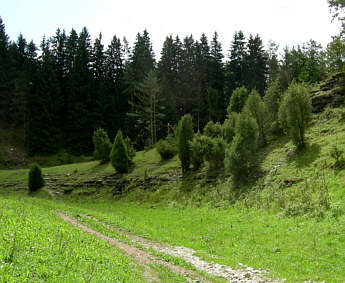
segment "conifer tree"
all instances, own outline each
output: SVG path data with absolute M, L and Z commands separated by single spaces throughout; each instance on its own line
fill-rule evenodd
M 230 102 L 227 109 L 227 113 L 231 113 L 233 112 L 240 113 L 242 110 L 244 106 L 247 99 L 248 95 L 247 89 L 243 86 L 234 90 L 231 97 Z
M 247 53 L 245 57 L 245 68 L 244 72 L 245 82 L 245 86 L 250 90 L 256 89 L 262 97 L 266 88 L 267 82 L 268 71 L 267 67 L 268 59 L 265 52 L 261 38 L 257 35 L 254 37 L 250 34 L 247 44 Z
M 166 38 L 163 44 L 163 47 L 161 53 L 161 57 L 157 67 L 157 75 L 161 91 L 162 98 L 162 102 L 164 106 L 166 115 L 164 120 L 165 124 L 171 123 L 173 124 L 178 122 L 179 115 L 177 110 L 176 99 L 178 95 L 178 78 L 179 66 L 178 62 L 181 51 L 178 42 L 178 40 L 174 40 L 172 36 Z
M 129 159 L 127 150 L 125 142 L 124 142 L 121 130 L 119 130 L 116 135 L 110 155 L 110 160 L 113 167 L 117 172 L 122 173 L 127 173 L 129 169 Z
M 67 126 L 68 142 L 68 146 L 70 151 L 77 154 L 92 152 L 92 134 L 94 129 L 98 128 L 94 121 L 91 113 L 94 108 L 94 102 L 91 91 L 92 87 L 93 79 L 91 67 L 91 49 L 90 36 L 86 28 L 83 29 L 78 38 L 76 51 L 72 65 L 71 71 L 69 77 L 67 90 L 68 94 L 68 122 Z
M 222 121 L 224 118 L 226 113 L 226 109 L 225 107 L 228 103 L 225 98 L 224 88 L 225 80 L 225 73 L 223 60 L 224 56 L 222 52 L 222 48 L 221 44 L 218 40 L 218 35 L 216 31 L 211 42 L 210 56 L 209 71 L 209 82 L 210 88 L 208 91 L 209 98 L 214 98 L 210 107 L 215 115 L 212 117 L 217 121 Z M 211 96 L 210 94 L 213 94 L 215 94 Z M 214 110 L 217 109 L 217 111 Z
M 238 184 L 243 178 L 247 178 L 253 168 L 255 168 L 256 163 L 257 149 L 257 141 L 259 132 L 257 123 L 248 110 L 244 110 L 239 116 L 236 124 L 235 135 L 230 147 L 226 153 L 226 165 L 232 175 L 235 184 Z
M 222 126 L 223 133 L 223 137 L 225 141 L 226 142 L 230 145 L 235 135 L 236 124 L 237 122 L 238 117 L 238 113 L 234 112 L 230 112 L 232 113 L 228 113 L 227 118 L 224 122 Z
M 8 52 L 9 44 L 8 37 L 5 30 L 5 26 L 1 17 L 0 18 L 0 63 L 1 61 L 0 68 L 0 120 L 6 122 L 7 118 L 8 102 L 11 95 L 11 87 L 9 74 L 8 72 L 10 68 L 9 55 L 9 50 Z
M 309 94 L 307 89 L 304 85 L 293 82 L 290 86 L 287 91 L 284 95 L 282 102 L 279 109 L 279 121 L 281 124 L 284 131 L 287 132 L 298 149 L 304 148 L 306 144 L 305 141 L 305 131 L 311 119 L 311 104 Z
M 139 86 L 139 90 L 136 101 L 137 101 L 133 106 L 133 111 L 127 114 L 134 118 L 135 123 L 135 127 L 137 131 L 137 135 L 141 137 L 144 144 L 147 138 L 149 142 L 145 145 L 152 146 L 157 142 L 157 134 L 163 115 L 159 97 L 160 91 L 158 81 L 155 73 L 152 69 L 148 74 L 146 78 Z
M 278 113 L 283 93 L 282 94 L 282 89 L 279 78 L 278 78 L 270 84 L 265 93 L 264 100 L 268 113 L 268 117 L 271 122 L 278 121 Z
M 42 175 L 42 171 L 40 167 L 37 163 L 33 164 L 32 164 L 29 171 L 28 182 L 29 191 L 32 192 L 36 191 L 43 187 L 44 185 L 44 180 Z
M 245 59 L 247 55 L 247 51 L 246 40 L 244 35 L 242 31 L 237 31 L 239 32 L 235 32 L 233 40 L 231 44 L 229 57 L 229 61 L 226 66 L 226 90 L 228 99 L 230 99 L 232 92 L 237 88 L 241 87 L 245 85 L 245 72 L 246 68 L 245 63 L 246 65 Z
M 112 148 L 109 138 L 105 130 L 101 128 L 95 131 L 94 130 L 93 136 L 94 152 L 93 154 L 95 159 L 100 160 L 102 164 L 108 161 L 109 161 L 111 148 Z
M 261 98 L 259 94 L 256 90 L 253 90 L 249 95 L 244 107 L 245 110 L 249 111 L 255 120 L 258 126 L 259 136 L 259 141 L 264 145 L 266 145 L 266 133 L 267 111 L 266 106 Z
M 190 114 L 185 114 L 179 122 L 178 129 L 178 155 L 181 162 L 183 176 L 184 175 L 189 171 L 192 153 L 190 147 L 190 142 L 192 141 L 194 132 L 193 131 L 193 125 L 192 118 Z

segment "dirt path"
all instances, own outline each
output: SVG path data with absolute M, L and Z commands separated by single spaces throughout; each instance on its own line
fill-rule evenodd
M 174 265 L 168 262 L 166 262 L 154 256 L 147 252 L 140 249 L 104 235 L 78 222 L 77 220 L 59 212 L 55 212 L 55 214 L 61 217 L 65 221 L 79 228 L 83 231 L 90 234 L 94 235 L 98 238 L 109 243 L 114 246 L 115 246 L 130 256 L 131 259 L 137 264 L 142 267 L 144 271 L 144 275 L 145 279 L 149 282 L 160 282 L 157 272 L 149 265 L 155 264 L 159 264 L 167 268 L 171 271 L 175 273 L 180 274 L 185 277 L 188 282 L 211 282 L 206 279 L 202 277 L 197 273 L 191 270 L 187 269 L 183 267 Z
M 227 266 L 219 264 L 213 262 L 209 262 L 205 261 L 194 255 L 196 251 L 192 249 L 184 247 L 164 245 L 160 243 L 150 241 L 147 239 L 140 237 L 136 235 L 133 235 L 122 229 L 117 228 L 102 222 L 95 218 L 90 216 L 82 215 L 83 217 L 91 219 L 95 221 L 109 229 L 113 229 L 122 234 L 132 241 L 139 244 L 144 247 L 149 249 L 150 248 L 158 252 L 168 255 L 180 258 L 191 264 L 196 268 L 205 272 L 211 275 L 224 278 L 230 282 L 248 283 L 261 282 L 279 282 L 265 278 L 265 276 L 269 272 L 265 270 L 256 270 L 250 267 L 242 265 L 243 269 L 233 269 Z

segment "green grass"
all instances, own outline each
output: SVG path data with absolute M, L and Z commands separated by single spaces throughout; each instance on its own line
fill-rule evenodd
M 345 254 L 343 247 L 345 240 L 345 236 L 342 232 L 345 227 L 345 217 L 336 218 L 328 218 L 321 221 L 312 220 L 301 217 L 289 218 L 282 218 L 269 212 L 250 209 L 245 211 L 238 208 L 227 209 L 197 208 L 167 208 L 157 207 L 153 208 L 121 202 L 109 203 L 81 203 L 71 205 L 70 209 L 89 214 L 98 218 L 109 224 L 126 229 L 131 232 L 156 241 L 185 246 L 197 250 L 199 255 L 208 260 L 232 266 L 236 268 L 239 263 L 262 269 L 270 269 L 274 277 L 279 279 L 286 278 L 291 282 L 310 280 L 333 282 L 343 282 L 345 278 Z M 215 258 L 210 256 L 215 254 Z
M 111 245 L 83 232 L 62 220 L 52 212 L 51 208 L 41 204 L 41 200 L 26 198 L 10 198 L 0 197 L 0 282 L 7 282 L 103 282 L 107 281 L 130 282 L 143 282 L 139 269 L 123 254 Z
M 218 180 L 208 184 L 205 179 L 197 180 L 191 178 L 180 181 L 158 185 L 150 189 L 133 189 L 116 202 L 110 193 L 112 188 L 105 188 L 92 197 L 81 197 L 71 194 L 54 201 L 40 200 L 41 209 L 47 213 L 51 209 L 57 209 L 75 214 L 80 213 L 91 215 L 107 223 L 150 239 L 156 241 L 193 248 L 205 259 L 236 267 L 241 263 L 255 268 L 271 270 L 271 276 L 278 279 L 286 278 L 288 282 L 302 282 L 306 280 L 333 282 L 345 282 L 345 254 L 344 250 L 345 238 L 345 170 L 341 168 L 334 168 L 334 161 L 330 156 L 330 149 L 334 143 L 345 152 L 345 123 L 341 120 L 341 108 L 315 117 L 307 133 L 307 147 L 303 152 L 294 153 L 295 148 L 286 136 L 270 141 L 268 146 L 259 152 L 259 173 L 250 177 L 248 182 L 236 189 L 232 185 L 231 178 L 220 176 Z M 179 162 L 177 157 L 163 163 L 155 150 L 138 152 L 134 160 L 136 165 L 125 178 L 141 178 L 179 172 Z M 71 182 L 113 174 L 114 170 L 109 164 L 101 165 L 96 161 L 53 167 L 43 168 L 43 173 L 61 176 L 64 182 Z M 0 183 L 26 182 L 27 170 L 1 170 L 0 175 Z M 7 198 L 23 197 L 23 191 L 8 188 L 0 190 L 0 202 Z M 47 193 L 43 190 L 36 197 L 48 198 Z M 96 229 L 105 232 L 101 227 L 92 226 Z M 163 276 L 171 276 L 163 271 Z M 205 167 L 200 174 L 205 174 Z M 33 198 L 28 202 L 36 202 Z

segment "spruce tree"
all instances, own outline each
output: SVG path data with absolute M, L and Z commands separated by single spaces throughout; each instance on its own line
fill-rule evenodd
M 190 165 L 192 153 L 190 147 L 190 142 L 192 141 L 194 132 L 193 131 L 193 125 L 192 118 L 190 114 L 185 114 L 179 122 L 178 129 L 178 155 L 181 162 L 182 170 L 183 175 L 184 175 L 188 172 Z
M 92 88 L 93 78 L 90 64 L 91 62 L 91 49 L 90 36 L 86 28 L 83 29 L 78 38 L 76 52 L 68 80 L 68 85 L 67 89 L 68 97 L 68 110 L 67 125 L 68 143 L 69 150 L 75 154 L 80 154 L 92 152 L 92 134 L 94 129 L 97 128 L 93 120 L 92 111 L 94 108 L 94 98 L 92 92 Z
M 54 58 L 51 52 L 49 43 L 44 38 L 41 47 L 42 49 L 41 64 L 30 87 L 30 92 L 27 99 L 26 128 L 26 144 L 30 155 L 41 153 L 53 153 L 59 148 L 60 142 L 58 137 L 60 132 L 58 123 L 59 119 L 59 111 L 62 107 L 62 103 L 60 94 L 59 83 L 56 72 L 56 67 Z
M 230 97 L 233 91 L 237 88 L 241 87 L 245 85 L 245 72 L 246 68 L 245 63 L 246 65 L 245 59 L 247 55 L 247 51 L 246 40 L 244 35 L 242 31 L 237 31 L 239 32 L 235 32 L 231 45 L 230 49 L 229 60 L 226 65 L 226 89 L 227 97 L 231 98 Z
M 178 94 L 178 79 L 179 65 L 178 63 L 180 51 L 179 46 L 171 35 L 165 39 L 161 53 L 161 57 L 158 63 L 157 68 L 157 75 L 161 91 L 162 98 L 162 102 L 165 109 L 165 113 L 166 115 L 164 119 L 165 124 L 171 123 L 173 124 L 178 122 L 179 115 L 177 109 L 176 101 Z
M 119 130 L 114 140 L 113 146 L 110 155 L 110 160 L 113 167 L 117 172 L 122 173 L 127 173 L 129 169 L 129 159 L 127 150 L 125 142 L 124 142 L 121 130 Z
M 129 110 L 128 100 L 124 92 L 125 85 L 124 82 L 124 75 L 125 69 L 123 45 L 122 46 L 121 40 L 114 35 L 110 44 L 109 44 L 105 53 L 105 89 L 103 94 L 101 104 L 103 116 L 105 123 L 104 127 L 112 138 L 116 133 L 125 123 L 126 114 Z
M 216 31 L 211 42 L 210 56 L 209 73 L 209 83 L 211 90 L 214 90 L 215 95 L 212 95 L 213 98 L 215 96 L 216 102 L 213 102 L 212 105 L 216 105 L 217 112 L 214 116 L 214 119 L 218 121 L 222 121 L 226 114 L 226 106 L 228 102 L 225 98 L 224 90 L 225 78 L 225 72 L 223 60 L 224 56 L 222 52 L 222 48 L 221 44 L 218 40 L 218 35 Z M 209 96 L 211 92 L 210 89 L 208 92 Z
M 157 141 L 157 134 L 159 130 L 161 120 L 164 115 L 162 112 L 161 102 L 159 97 L 160 91 L 158 81 L 155 73 L 152 69 L 148 74 L 146 78 L 143 82 L 139 84 L 138 92 L 135 101 L 137 102 L 131 105 L 133 110 L 127 115 L 134 118 L 135 127 L 137 135 L 137 141 L 141 140 L 141 144 L 148 146 L 153 146 Z
M 262 97 L 266 88 L 267 82 L 268 71 L 267 67 L 268 59 L 265 51 L 263 45 L 264 44 L 258 34 L 254 37 L 250 34 L 247 44 L 247 53 L 245 57 L 245 69 L 244 73 L 245 81 L 245 86 L 250 90 L 256 89 Z
M 7 121 L 7 113 L 9 106 L 8 102 L 10 101 L 11 91 L 11 86 L 9 72 L 10 68 L 9 53 L 9 44 L 8 37 L 5 30 L 5 26 L 1 17 L 0 18 L 0 63 L 1 61 L 0 68 L 0 121 Z

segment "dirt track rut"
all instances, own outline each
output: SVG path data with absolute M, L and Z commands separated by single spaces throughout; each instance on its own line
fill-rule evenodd
M 170 263 L 162 260 L 154 256 L 147 252 L 140 249 L 117 240 L 118 239 L 111 238 L 80 223 L 77 220 L 59 212 L 55 212 L 55 214 L 62 218 L 65 221 L 77 227 L 83 231 L 90 234 L 94 235 L 98 238 L 118 248 L 128 255 L 135 263 L 142 267 L 144 271 L 144 275 L 145 279 L 149 282 L 160 282 L 158 274 L 149 266 L 153 264 L 158 264 L 163 266 L 167 268 L 171 271 L 175 273 L 180 274 L 185 277 L 188 282 L 211 282 L 204 278 L 197 273 L 191 270 L 185 268 L 181 266 L 177 266 Z

